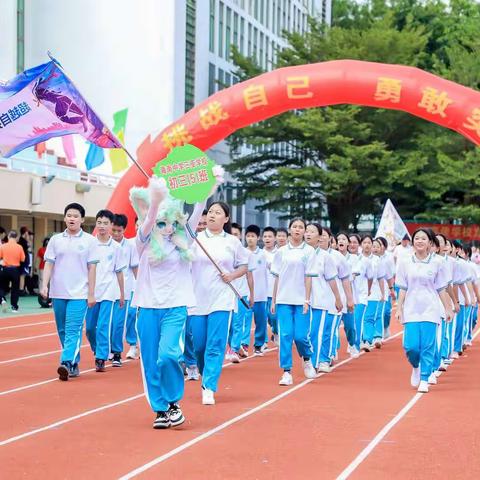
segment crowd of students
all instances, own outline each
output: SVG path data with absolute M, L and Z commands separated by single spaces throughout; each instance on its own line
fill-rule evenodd
M 480 298 L 478 265 L 470 260 L 471 248 L 422 228 L 407 237 L 390 253 L 386 238 L 342 232 L 335 235 L 326 227 L 297 218 L 291 220 L 288 229 L 249 225 L 243 232 L 241 225 L 231 223 L 229 206 L 222 202 L 213 202 L 207 211 L 197 204 L 185 227 L 194 233 L 185 245 L 173 238 L 180 226 L 176 221 L 169 224 L 157 220 L 159 206 L 163 198 L 162 186 L 151 181 L 149 209 L 139 222 L 135 239 L 126 239 L 127 216 L 102 210 L 96 215 L 96 237 L 81 230 L 85 212 L 81 205 L 73 203 L 65 208 L 66 231 L 52 237 L 46 249 L 41 295 L 51 297 L 62 350 L 59 378 L 64 381 L 78 376 L 83 324 L 95 358 L 96 372 L 104 372 L 109 358 L 113 367 L 121 367 L 124 338 L 130 347 L 126 357 L 134 359 L 140 356 L 146 396 L 155 415 L 154 428 L 162 429 L 183 424 L 185 418 L 179 404 L 183 396 L 185 380 L 201 381 L 201 398 L 204 405 L 214 405 L 224 359 L 236 364 L 249 355 L 264 356 L 270 341 L 278 346 L 279 386 L 293 385 L 293 345 L 299 355 L 306 378 L 315 378 L 318 374 L 331 372 L 340 348 L 340 325 L 344 328 L 349 356 L 356 358 L 363 352 L 379 349 L 389 336 L 392 305 L 396 303 L 396 316 L 404 327 L 403 348 L 412 367 L 411 385 L 426 393 L 442 371 L 470 345 L 477 318 L 477 303 Z M 152 261 L 157 235 L 162 237 L 162 258 Z

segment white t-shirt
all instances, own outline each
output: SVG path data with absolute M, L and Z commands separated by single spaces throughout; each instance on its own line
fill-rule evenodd
M 374 269 L 372 263 L 371 258 L 364 255 L 356 255 L 357 259 L 352 268 L 352 273 L 354 278 L 352 286 L 355 305 L 360 304 L 367 305 L 368 301 L 368 281 L 374 279 Z M 350 256 L 354 258 L 354 255 Z
M 468 283 L 471 279 L 472 273 L 466 261 L 459 257 L 457 257 L 455 265 L 456 265 L 455 271 L 454 284 L 456 285 L 460 285 Z M 458 292 L 459 305 L 466 305 L 466 300 L 459 287 Z M 467 296 L 469 300 L 467 284 L 465 287 L 467 290 Z
M 96 244 L 99 261 L 96 272 L 95 296 L 97 303 L 105 300 L 114 301 L 120 299 L 120 290 L 116 273 L 123 272 L 126 268 L 126 259 L 121 246 L 110 237 L 109 242 L 103 243 L 97 238 Z
M 271 274 L 271 265 L 273 261 L 274 256 L 277 251 L 278 250 L 276 246 L 275 246 L 273 250 L 269 251 L 263 248 L 266 259 L 266 264 L 268 272 L 268 276 L 267 277 L 268 281 L 268 285 L 267 296 L 272 299 L 273 293 L 275 279 L 275 276 Z
M 346 295 L 343 284 L 343 280 L 350 279 L 352 274 L 351 265 L 347 262 L 347 257 L 342 254 L 337 250 L 330 248 L 326 251 L 332 258 L 334 262 L 337 269 L 337 276 L 336 280 L 342 302 L 343 306 L 342 313 L 347 313 L 347 306 Z M 339 313 L 335 311 L 335 315 Z
M 387 293 L 388 289 L 384 281 L 386 275 L 385 266 L 385 262 L 381 261 L 380 257 L 376 255 L 371 255 L 370 258 L 373 270 L 373 281 L 370 295 L 368 298 L 369 301 L 384 301 Z M 382 298 L 379 282 L 384 282 L 384 295 Z
M 394 248 L 393 253 L 393 254 L 395 261 L 397 261 L 403 258 L 406 258 L 413 254 L 412 246 L 411 245 L 407 245 L 407 247 L 402 246 L 404 245 L 399 244 Z
M 338 273 L 336 265 L 332 257 L 327 251 L 320 248 L 317 248 L 315 252 L 315 265 L 314 269 L 317 275 L 312 278 L 311 308 L 325 310 L 329 313 L 336 315 L 338 312 L 335 306 L 335 297 L 331 288 L 328 282 L 337 278 Z
M 432 253 L 424 260 L 417 259 L 415 255 L 400 260 L 397 264 L 397 283 L 398 287 L 406 291 L 403 311 L 404 323 L 417 322 L 430 322 L 439 324 L 443 312 L 440 307 L 438 300 L 438 295 L 448 284 L 448 270 L 445 262 L 440 261 L 438 255 L 436 260 Z
M 96 247 L 96 238 L 80 229 L 77 235 L 70 235 L 66 229 L 63 233 L 57 234 L 52 237 L 49 242 L 44 257 L 46 262 L 53 263 L 54 265 L 50 282 L 49 298 L 66 299 L 88 299 L 88 264 L 95 264 L 99 262 L 98 253 Z
M 133 271 L 133 269 L 138 267 L 139 263 L 139 258 L 137 249 L 135 243 L 135 239 L 131 239 L 123 238 L 121 242 L 119 243 L 122 249 L 124 256 L 126 265 L 126 269 L 124 271 L 125 295 L 125 299 L 129 300 L 134 289 L 136 280 Z
M 242 297 L 250 297 L 250 289 L 248 285 L 247 273 L 239 278 L 234 280 L 231 284 L 235 287 Z M 253 272 L 255 268 L 254 260 L 251 252 L 246 248 L 242 244 L 242 248 L 244 248 L 245 254 L 248 258 L 247 265 L 248 266 L 247 271 L 249 272 Z
M 197 302 L 194 308 L 189 309 L 189 315 L 207 315 L 216 311 L 232 311 L 236 310 L 237 301 L 234 293 L 222 279 L 218 271 L 195 242 L 194 246 L 195 258 L 192 264 L 192 273 L 195 295 Z M 224 272 L 231 273 L 238 267 L 248 265 L 249 260 L 247 251 L 237 238 L 225 232 L 215 235 L 207 229 L 198 234 L 198 239 Z
M 132 306 L 146 308 L 162 309 L 180 307 L 192 307 L 196 303 L 193 289 L 191 269 L 191 262 L 182 259 L 176 245 L 172 243 L 169 237 L 164 237 L 163 249 L 166 255 L 164 259 L 156 262 L 151 262 L 151 245 L 150 240 L 151 234 L 144 238 L 139 228 L 136 238 L 136 243 L 139 256 L 139 262 L 136 286 L 132 300 Z
M 305 277 L 310 276 L 314 277 L 316 275 L 315 266 L 315 249 L 304 242 L 296 248 L 289 242 L 284 246 L 279 248 L 274 257 L 271 268 L 271 273 L 278 277 L 278 284 L 276 300 L 276 304 L 299 305 L 303 305 L 306 299 L 305 284 Z
M 254 269 L 252 272 L 254 283 L 254 302 L 266 302 L 268 295 L 268 279 L 271 275 L 267 267 L 267 258 L 265 254 L 265 251 L 257 247 L 255 251 L 250 251 L 251 257 L 251 261 L 254 265 Z

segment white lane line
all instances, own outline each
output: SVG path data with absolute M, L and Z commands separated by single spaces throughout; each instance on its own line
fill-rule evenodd
M 14 343 L 23 341 L 27 341 L 51 336 L 55 336 L 59 335 L 55 332 L 56 333 L 51 333 L 34 336 L 20 338 L 3 341 L 0 341 L 0 345 Z
M 18 392 L 43 385 L 54 382 L 59 381 L 58 377 L 50 379 L 32 384 L 30 384 L 0 392 L 0 396 L 4 396 L 10 394 Z M 80 372 L 81 375 L 86 374 L 91 372 L 95 372 L 95 368 L 91 368 Z M 123 364 L 131 362 L 132 360 L 127 359 L 123 361 Z M 106 365 L 107 368 L 112 367 L 112 365 Z M 89 345 L 85 345 L 86 348 Z
M 53 315 L 53 311 L 43 312 L 45 311 L 40 311 L 36 313 L 35 312 L 31 313 L 17 313 L 4 316 L 0 316 L 0 323 L 3 321 L 22 318 L 26 317 L 35 316 L 47 315 L 49 314 Z
M 421 393 L 416 393 L 402 409 L 397 414 L 391 421 L 387 423 L 373 439 L 360 453 L 347 467 L 347 468 L 340 473 L 336 480 L 346 480 L 359 466 L 368 456 L 383 439 L 399 422 L 425 394 Z M 475 339 L 480 332 L 479 329 L 472 338 Z
M 129 480 L 157 465 L 189 448 L 234 424 L 250 416 L 288 396 L 317 379 L 308 379 L 295 386 L 259 405 L 213 428 L 172 450 L 133 470 L 119 478 L 119 480 Z M 333 370 L 353 360 L 351 357 L 340 362 L 333 367 Z M 399 332 L 384 341 L 389 341 L 399 336 L 404 332 Z M 318 378 L 327 374 L 322 373 L 317 376 Z
M 15 325 L 3 327 L 0 327 L 0 331 L 5 330 L 20 328 L 28 327 L 33 326 L 49 324 L 53 324 L 56 322 L 52 321 L 43 321 L 45 322 L 40 322 L 25 324 Z
M 0 446 L 4 446 L 17 441 L 34 435 L 60 426 L 87 416 L 117 406 L 124 404 L 142 397 L 145 395 L 143 394 L 137 394 L 139 395 L 132 396 L 117 402 L 108 404 L 91 410 L 86 411 L 80 414 L 61 420 L 54 423 L 31 431 L 12 437 L 0 442 Z
M 6 360 L 0 361 L 0 365 L 8 364 L 16 362 L 30 359 L 35 358 L 46 356 L 54 354 L 59 353 L 63 350 L 59 349 L 53 351 L 45 352 L 17 358 Z M 83 345 L 79 348 L 84 348 L 89 347 L 89 345 Z
M 19 435 L 0 441 L 0 447 L 28 437 L 57 427 L 95 413 L 135 400 L 144 396 L 146 394 L 141 393 L 116 402 L 105 405 L 59 421 Z M 34 385 L 43 384 L 58 380 L 58 378 L 50 380 Z M 240 361 L 245 361 L 252 358 L 256 358 L 254 356 L 250 356 Z M 229 362 L 223 365 L 223 368 L 233 364 Z M 266 351 L 273 351 L 277 349 L 276 346 L 275 348 L 269 349 Z M 93 371 L 96 369 L 92 369 L 81 373 Z M 131 361 L 125 359 L 125 363 Z M 2 391 L 0 395 L 5 394 Z

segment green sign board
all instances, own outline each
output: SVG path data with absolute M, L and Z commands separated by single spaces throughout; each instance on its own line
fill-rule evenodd
M 209 197 L 216 181 L 213 171 L 215 163 L 209 158 L 198 148 L 192 145 L 185 145 L 174 148 L 165 159 L 157 163 L 153 170 L 154 174 L 165 179 L 171 195 L 175 198 L 182 200 L 189 204 L 205 201 Z

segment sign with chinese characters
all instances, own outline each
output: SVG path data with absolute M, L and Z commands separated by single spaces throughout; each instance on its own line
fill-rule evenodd
M 406 225 L 410 235 L 418 228 L 429 228 L 433 229 L 435 233 L 443 234 L 450 239 L 456 239 L 466 241 L 480 240 L 480 226 L 475 224 L 463 225 L 445 224 L 423 223 L 407 223 Z
M 163 160 L 157 163 L 153 170 L 154 174 L 165 179 L 171 195 L 175 198 L 182 200 L 189 204 L 205 201 L 209 197 L 216 181 L 213 171 L 215 164 L 203 151 L 192 145 L 185 145 L 173 148 L 167 157 Z

